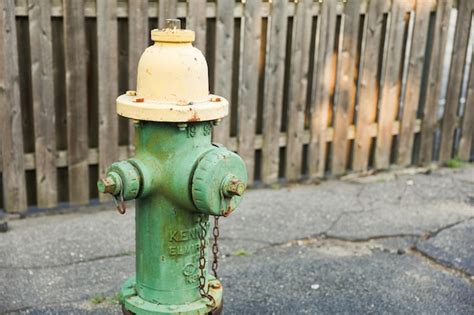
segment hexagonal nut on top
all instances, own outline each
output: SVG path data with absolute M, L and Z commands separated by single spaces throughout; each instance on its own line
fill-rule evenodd
M 122 181 L 120 175 L 115 172 L 108 172 L 106 177 L 98 180 L 97 185 L 99 192 L 104 193 L 108 193 L 112 195 L 118 195 L 122 189 Z
M 199 161 L 194 173 L 192 181 L 192 195 L 194 203 L 198 211 L 204 213 L 212 215 L 226 216 L 235 210 L 240 203 L 247 184 L 247 171 L 244 162 L 239 156 L 225 148 L 216 148 L 205 153 Z

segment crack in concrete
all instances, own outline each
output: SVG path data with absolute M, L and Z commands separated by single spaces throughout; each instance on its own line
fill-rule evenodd
M 440 227 L 439 228 L 432 231 L 429 231 L 423 234 L 421 239 L 422 241 L 427 240 L 431 238 L 436 237 L 437 235 L 445 230 L 449 229 L 458 225 L 466 222 L 470 220 L 474 219 L 474 216 L 470 216 L 472 217 L 465 218 L 461 220 L 456 221 L 447 225 Z
M 468 221 L 474 218 L 474 216 L 448 224 L 437 229 L 420 234 L 414 233 L 403 233 L 383 235 L 376 235 L 363 238 L 357 238 L 343 237 L 330 234 L 331 229 L 338 223 L 341 218 L 348 214 L 354 214 L 375 211 L 363 209 L 359 211 L 347 211 L 341 212 L 337 218 L 322 232 L 301 238 L 280 242 L 272 242 L 257 240 L 250 238 L 221 237 L 221 240 L 233 241 L 234 240 L 243 240 L 267 245 L 253 251 L 253 254 L 257 254 L 265 250 L 276 247 L 284 247 L 293 245 L 302 242 L 302 244 L 314 243 L 318 241 L 332 241 L 330 240 L 352 243 L 365 243 L 377 240 L 403 238 L 412 237 L 419 238 L 413 244 L 414 248 L 419 241 L 423 241 L 436 236 L 443 231 Z M 94 257 L 87 259 L 61 264 L 42 266 L 14 266 L 8 265 L 0 266 L 0 269 L 19 270 L 41 270 L 65 267 L 97 261 L 108 259 L 112 259 L 134 255 L 136 252 L 128 252 Z M 425 254 L 425 256 L 434 260 L 436 259 Z M 232 256 L 231 254 L 222 255 L 226 257 Z
M 271 243 L 272 242 L 262 240 L 258 240 L 251 238 L 244 238 L 236 237 L 238 238 L 226 236 L 221 236 L 220 235 L 219 240 L 232 241 L 239 240 L 248 241 L 256 243 L 266 244 L 270 245 Z
M 255 250 L 254 254 L 257 254 L 266 250 L 277 247 L 289 247 L 295 245 L 307 245 L 314 244 L 318 242 L 329 241 L 337 241 L 355 244 L 356 243 L 361 244 L 379 240 L 406 238 L 416 238 L 408 249 L 408 253 L 410 253 L 417 257 L 421 257 L 431 262 L 429 265 L 433 267 L 440 268 L 444 271 L 450 272 L 455 275 L 467 280 L 471 283 L 474 283 L 474 276 L 456 267 L 441 263 L 434 258 L 423 252 L 415 246 L 420 242 L 436 236 L 441 232 L 473 219 L 474 219 L 474 216 L 457 221 L 433 230 L 421 234 L 413 233 L 404 233 L 384 235 L 376 235 L 364 238 L 347 238 L 329 234 L 330 228 L 336 224 L 346 213 L 341 213 L 333 222 L 328 229 L 322 232 L 306 237 L 283 242 L 272 243 L 268 246 Z M 381 245 L 378 249 L 382 251 L 391 251 Z M 376 248 L 371 248 L 372 250 Z
M 453 274 L 467 281 L 472 284 L 474 284 L 474 276 L 463 270 L 456 267 L 452 265 L 445 264 L 437 260 L 433 257 L 424 252 L 416 247 L 416 245 L 412 245 L 408 253 L 410 253 L 415 256 L 420 258 L 433 268 L 446 272 Z
M 337 241 L 351 243 L 367 243 L 375 240 L 390 239 L 404 238 L 411 237 L 420 237 L 420 234 L 405 234 L 379 235 L 369 237 L 365 238 L 348 238 L 329 235 L 323 232 L 311 236 L 292 240 L 284 242 L 273 243 L 269 246 L 260 248 L 257 252 L 271 248 L 276 247 L 287 247 L 302 242 L 302 244 L 311 244 L 315 243 L 319 241 Z
M 124 257 L 131 256 L 135 254 L 135 252 L 124 252 L 122 253 L 114 254 L 110 255 L 98 256 L 87 259 L 80 260 L 67 263 L 51 265 L 42 266 L 38 265 L 28 266 L 18 266 L 6 265 L 0 266 L 0 269 L 15 270 L 38 270 L 58 268 L 62 267 L 66 267 L 97 261 L 106 259 L 110 259 Z
M 86 299 L 82 299 L 78 300 L 74 299 L 70 299 L 72 300 L 67 300 L 56 303 L 46 303 L 35 305 L 30 305 L 22 307 L 3 311 L 5 315 L 10 314 L 15 314 L 19 312 L 22 312 L 30 310 L 35 310 L 39 308 L 44 308 L 49 307 L 60 306 L 64 304 L 85 303 L 90 302 Z M 114 304 L 109 302 L 108 304 L 102 303 L 100 304 L 106 308 L 111 308 L 118 305 L 119 308 L 120 303 Z M 96 307 L 99 305 L 96 305 L 90 304 Z M 95 310 L 99 310 L 101 309 L 97 309 Z M 37 314 L 36 312 L 33 314 Z

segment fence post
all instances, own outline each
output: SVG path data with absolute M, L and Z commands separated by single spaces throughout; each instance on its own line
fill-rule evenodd
M 468 89 L 466 99 L 464 112 L 462 121 L 461 136 L 459 147 L 459 158 L 466 161 L 470 160 L 471 147 L 473 142 L 474 126 L 474 49 L 473 49 L 470 68 L 471 67 L 469 76 L 468 81 Z
M 438 1 L 436 9 L 436 19 L 434 27 L 433 43 L 431 49 L 431 57 L 429 65 L 428 82 L 426 94 L 427 95 L 424 106 L 420 140 L 420 163 L 425 165 L 431 163 L 433 156 L 433 149 L 434 135 L 436 128 L 437 116 L 439 101 L 443 69 L 443 63 L 445 56 L 449 22 L 452 8 L 452 0 Z
M 85 83 L 87 80 L 86 66 L 87 61 L 85 35 L 84 12 L 84 4 L 82 0 L 72 1 L 63 0 L 64 14 L 64 33 L 65 55 L 66 79 L 66 92 L 68 141 L 69 201 L 72 205 L 81 204 L 87 204 L 89 200 L 88 129 L 87 88 Z
M 234 10 L 235 0 L 220 0 L 217 2 L 216 21 L 215 56 L 214 81 L 214 93 L 222 96 L 229 100 L 229 107 L 238 106 L 232 103 L 231 97 L 232 95 L 232 75 L 233 55 L 234 33 Z M 213 133 L 213 141 L 227 146 L 230 136 L 230 116 L 231 110 L 229 109 L 229 116 L 223 119 L 219 126 L 215 126 Z
M 38 207 L 43 208 L 48 208 L 57 206 L 58 195 L 57 190 L 56 145 L 55 111 L 54 104 L 53 58 L 52 45 L 51 12 L 51 6 L 49 1 L 29 0 L 29 36 L 31 51 L 32 98 L 33 102 L 35 140 L 35 158 L 36 180 L 37 202 Z
M 399 106 L 400 92 L 401 84 L 399 76 L 402 61 L 404 32 L 406 20 L 405 17 L 407 10 L 405 0 L 394 0 L 392 3 L 389 32 L 388 37 L 388 50 L 384 60 L 385 66 L 385 72 L 383 75 L 381 90 L 382 95 L 378 120 L 378 128 L 375 155 L 375 165 L 377 169 L 385 169 L 389 167 L 393 133 L 393 126 Z
M 445 162 L 453 157 L 453 147 L 454 133 L 457 123 L 457 115 L 459 104 L 463 75 L 464 65 L 466 58 L 470 27 L 470 22 L 472 15 L 472 0 L 459 0 L 458 5 L 458 15 L 456 23 L 453 52 L 449 74 L 447 93 L 444 114 L 442 119 L 441 132 L 440 154 L 439 156 L 440 162 Z
M 282 114 L 285 66 L 287 29 L 288 19 L 288 3 L 285 1 L 276 1 L 271 4 L 269 40 L 267 41 L 269 55 L 267 57 L 265 80 L 265 87 L 263 111 L 263 125 L 262 168 L 262 181 L 266 184 L 272 184 L 278 181 L 279 161 L 279 142 Z
M 118 157 L 118 119 L 115 108 L 115 102 L 118 92 L 118 55 L 117 22 L 116 12 L 117 6 L 116 0 L 110 0 L 106 1 L 97 1 L 97 27 L 98 67 L 99 101 L 98 103 L 99 111 L 99 178 L 105 176 L 107 167 L 115 161 Z M 103 194 L 99 194 L 100 201 L 111 200 L 109 195 Z
M 261 31 L 261 0 L 247 0 L 244 5 L 243 37 L 241 51 L 242 51 L 241 62 L 241 72 L 239 82 L 238 129 L 238 153 L 246 163 L 248 174 L 248 184 L 252 186 L 254 177 L 255 157 L 255 151 L 254 147 L 256 123 L 256 116 L 257 108 L 256 108 L 258 88 L 258 64 L 260 47 Z
M 379 88 L 379 76 L 380 78 L 379 60 L 384 57 L 381 51 L 381 46 L 385 21 L 384 14 L 388 9 L 389 5 L 388 1 L 370 1 L 368 9 L 367 18 L 368 19 L 365 34 L 365 47 L 364 54 L 361 58 L 362 67 L 360 77 L 360 87 L 357 119 L 354 145 L 353 170 L 357 172 L 362 172 L 367 171 L 369 162 L 370 149 L 372 140 L 371 131 L 371 125 L 375 122 L 376 118 L 378 101 L 381 94 Z
M 310 132 L 310 139 L 308 156 L 309 164 L 309 174 L 311 178 L 319 177 L 323 177 L 325 172 L 326 142 L 326 133 L 327 127 L 331 93 L 335 82 L 335 65 L 333 59 L 337 11 L 337 1 L 323 1 L 319 17 L 318 46 L 315 50 L 316 57 L 315 66 L 316 71 L 313 81 L 313 90 L 316 95 L 314 100 L 311 105 Z
M 331 170 L 333 175 L 340 175 L 345 172 L 349 154 L 348 132 L 349 126 L 352 122 L 354 117 L 357 78 L 356 67 L 359 31 L 360 9 L 360 0 L 353 0 L 345 3 L 343 15 L 344 23 L 340 71 L 339 88 L 339 95 L 336 106 L 336 110 L 334 124 L 334 132 L 333 141 L 336 145 L 332 147 L 333 151 L 331 165 Z
M 188 11 L 186 19 L 186 28 L 195 31 L 195 36 L 196 36 L 194 44 L 196 48 L 198 48 L 206 57 L 206 24 L 207 20 L 206 15 L 206 0 L 188 0 L 187 3 L 188 7 Z
M 397 161 L 399 165 L 406 166 L 410 165 L 412 160 L 412 152 L 414 140 L 414 133 L 418 107 L 420 98 L 421 84 L 426 47 L 430 14 L 430 10 L 433 4 L 430 0 L 416 2 L 415 19 L 415 23 L 413 33 L 411 50 L 409 58 L 408 72 L 406 84 L 406 92 L 400 126 L 398 153 Z
M 26 210 L 27 206 L 26 183 L 25 177 L 24 160 L 22 122 L 22 116 L 20 102 L 17 38 L 15 20 L 15 5 L 14 0 L 8 0 L 0 2 L 0 102 L 5 106 L 0 112 L 0 128 L 2 140 L 3 174 L 3 187 L 5 190 L 5 209 L 9 212 L 22 212 Z

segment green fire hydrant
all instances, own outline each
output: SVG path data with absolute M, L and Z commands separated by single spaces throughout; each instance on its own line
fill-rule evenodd
M 194 31 L 180 29 L 179 20 L 167 20 L 166 29 L 151 31 L 151 37 L 155 44 L 145 50 L 138 65 L 137 91 L 129 91 L 117 98 L 117 111 L 119 115 L 135 120 L 136 157 L 113 163 L 108 169 L 107 175 L 98 182 L 99 192 L 112 194 L 120 213 L 126 212 L 124 201 L 136 199 L 136 274 L 125 282 L 120 292 L 120 299 L 125 313 L 146 314 L 199 314 L 214 313 L 222 308 L 222 285 L 216 277 L 209 274 L 210 217 L 228 216 L 239 204 L 247 184 L 247 173 L 245 165 L 239 156 L 223 147 L 211 143 L 212 127 L 228 114 L 228 101 L 221 97 L 209 94 L 207 64 L 201 52 L 192 46 Z M 213 271 L 217 266 L 217 246 L 213 246 Z M 213 233 L 216 239 L 219 233 Z

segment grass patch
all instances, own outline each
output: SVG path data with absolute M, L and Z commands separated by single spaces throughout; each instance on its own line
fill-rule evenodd
M 113 304 L 120 304 L 120 293 L 116 293 L 115 295 L 110 298 L 110 303 Z
M 92 303 L 90 304 L 97 305 L 103 303 L 106 299 L 107 298 L 103 295 L 97 295 L 93 297 L 92 297 L 90 301 Z
M 112 296 L 108 296 L 101 294 L 94 296 L 90 299 L 90 303 L 94 305 L 98 305 L 106 302 L 112 305 L 115 305 L 120 303 L 120 293 L 116 293 L 116 294 Z
M 446 167 L 451 168 L 460 168 L 465 166 L 467 164 L 458 157 L 454 157 L 453 159 L 448 160 L 445 164 Z
M 239 249 L 235 251 L 232 254 L 232 256 L 250 256 L 251 254 L 251 253 L 243 249 Z
M 279 183 L 275 183 L 271 185 L 270 188 L 276 190 L 277 190 L 281 189 L 281 185 Z

